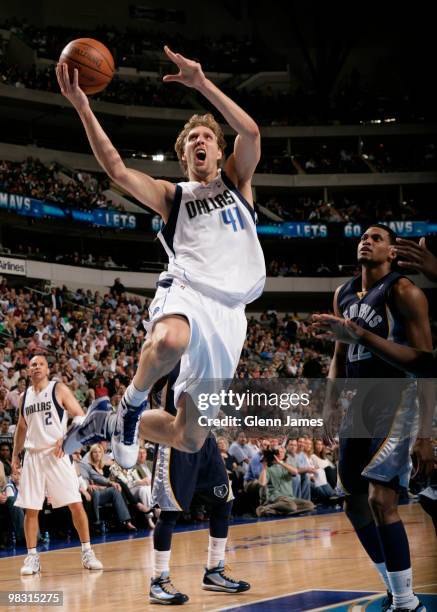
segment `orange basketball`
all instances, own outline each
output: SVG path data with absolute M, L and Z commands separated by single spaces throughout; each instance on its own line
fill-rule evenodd
M 115 68 L 112 55 L 105 45 L 94 39 L 90 38 L 82 38 L 71 41 L 67 44 L 61 53 L 59 61 L 67 63 L 70 79 L 73 80 L 74 68 L 79 69 L 79 87 L 87 94 L 93 94 L 102 91 L 112 80 Z

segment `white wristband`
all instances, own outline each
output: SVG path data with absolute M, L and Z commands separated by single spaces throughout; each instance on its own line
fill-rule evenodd
M 74 426 L 78 426 L 82 425 L 85 419 L 85 415 L 78 415 L 80 416 L 75 416 L 72 421 L 72 425 Z

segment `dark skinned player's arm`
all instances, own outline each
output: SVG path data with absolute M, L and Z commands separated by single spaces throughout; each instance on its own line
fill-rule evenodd
M 392 289 L 392 294 L 395 305 L 398 311 L 403 318 L 408 342 L 412 348 L 428 352 L 432 352 L 432 337 L 429 320 L 428 302 L 423 291 L 408 280 L 409 279 L 401 278 Z M 431 436 L 434 407 L 434 397 L 435 395 L 433 383 L 425 381 L 419 381 L 418 389 L 420 410 L 419 438 L 427 438 Z
M 361 329 L 359 343 L 366 347 L 373 353 L 399 369 L 412 373 L 420 377 L 431 378 L 436 376 L 437 372 L 437 362 L 431 352 L 418 350 L 408 346 L 397 344 L 379 336 L 368 330 Z

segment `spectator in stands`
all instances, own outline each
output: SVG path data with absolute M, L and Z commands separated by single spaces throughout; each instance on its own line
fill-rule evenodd
M 11 424 L 11 417 L 6 413 L 0 423 L 0 446 L 4 443 L 8 444 L 12 449 L 13 443 L 13 435 L 10 430 Z
M 112 504 L 118 521 L 122 525 L 129 531 L 136 531 L 136 527 L 131 522 L 131 518 L 127 507 L 122 495 L 120 484 L 112 481 L 104 475 L 103 450 L 99 444 L 94 444 L 90 450 L 90 462 L 88 463 L 83 460 L 79 462 L 80 475 L 87 484 L 87 489 L 91 493 L 97 529 L 100 529 L 100 508 L 108 503 Z
M 298 473 L 300 477 L 300 493 L 299 497 L 303 499 L 310 500 L 311 498 L 311 475 L 315 473 L 315 468 L 310 463 L 305 453 L 305 440 L 307 439 L 302 437 L 297 440 L 295 439 L 289 439 L 287 443 L 287 462 L 298 470 Z M 292 481 L 298 492 L 299 490 L 299 483 L 296 481 Z
M 0 442 L 0 462 L 2 463 L 6 477 L 9 478 L 12 473 L 12 466 L 11 459 L 12 445 L 8 442 Z
M 237 435 L 235 441 L 231 445 L 229 449 L 229 453 L 235 460 L 238 466 L 239 472 L 243 475 L 247 472 L 250 461 L 254 455 L 253 449 L 249 446 L 246 435 L 244 431 L 240 431 Z
M 333 498 L 337 498 L 333 489 L 327 481 L 326 473 L 324 468 L 328 462 L 315 455 L 314 452 L 313 441 L 309 438 L 305 438 L 305 454 L 309 463 L 314 470 L 311 476 L 311 481 L 312 499 L 313 499 L 322 503 L 327 501 Z
M 259 479 L 260 485 L 266 487 L 266 502 L 262 505 L 258 507 L 256 512 L 258 516 L 265 516 L 283 514 L 293 514 L 314 510 L 314 504 L 310 501 L 294 497 L 292 486 L 292 478 L 296 473 L 296 469 L 289 465 L 284 461 L 286 452 L 284 447 L 278 447 L 273 457 L 273 460 L 264 458 L 262 470 Z

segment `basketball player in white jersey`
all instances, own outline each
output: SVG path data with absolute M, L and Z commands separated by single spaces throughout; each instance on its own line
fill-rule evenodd
M 72 514 L 73 523 L 79 535 L 82 549 L 82 564 L 86 569 L 99 570 L 104 568 L 91 549 L 88 520 L 81 501 L 78 478 L 69 456 L 62 452 L 60 441 L 66 433 L 68 414 L 77 420 L 83 420 L 83 410 L 66 384 L 48 380 L 49 368 L 46 357 L 38 355 L 32 358 L 29 365 L 31 384 L 24 392 L 21 398 L 19 419 L 15 433 L 12 463 L 14 472 L 20 470 L 19 455 L 24 447 L 26 451 L 23 465 L 18 496 L 15 505 L 26 509 L 24 527 L 28 554 L 21 569 L 21 575 L 31 575 L 40 571 L 40 561 L 36 550 L 38 529 L 38 515 L 43 505 L 46 495 L 51 498 L 53 509 L 68 505 Z
M 260 158 L 260 133 L 256 123 L 204 75 L 200 64 L 164 47 L 166 54 L 179 70 L 177 74 L 164 76 L 164 82 L 176 82 L 198 90 L 220 112 L 237 134 L 232 154 L 224 161 L 225 142 L 221 128 L 211 115 L 193 115 L 178 136 L 175 149 L 188 180 L 175 185 L 165 180 L 156 180 L 141 172 L 127 168 L 91 110 L 88 99 L 78 86 L 78 72 L 70 82 L 66 64 L 59 64 L 56 70 L 61 92 L 75 107 L 84 126 L 95 157 L 111 179 L 162 217 L 164 224 L 159 236 L 169 257 L 169 270 L 161 275 L 156 295 L 150 307 L 149 333 L 142 350 L 137 371 L 121 401 L 116 415 L 107 415 L 97 407 L 87 415 L 84 426 L 65 439 L 64 448 L 68 453 L 81 444 L 112 436 L 112 449 L 117 462 L 125 467 L 134 465 L 138 450 L 138 428 L 143 438 L 187 452 L 200 450 L 209 429 L 198 424 L 199 412 L 195 404 L 200 391 L 218 391 L 222 387 L 217 379 L 233 379 L 246 333 L 245 304 L 255 300 L 262 292 L 265 281 L 265 262 L 256 231 L 251 184 L 253 174 Z M 180 373 L 174 387 L 177 417 L 158 411 L 146 410 L 148 389 L 161 377 L 171 372 L 180 361 Z M 212 418 L 218 413 L 219 407 L 211 402 L 203 413 Z

